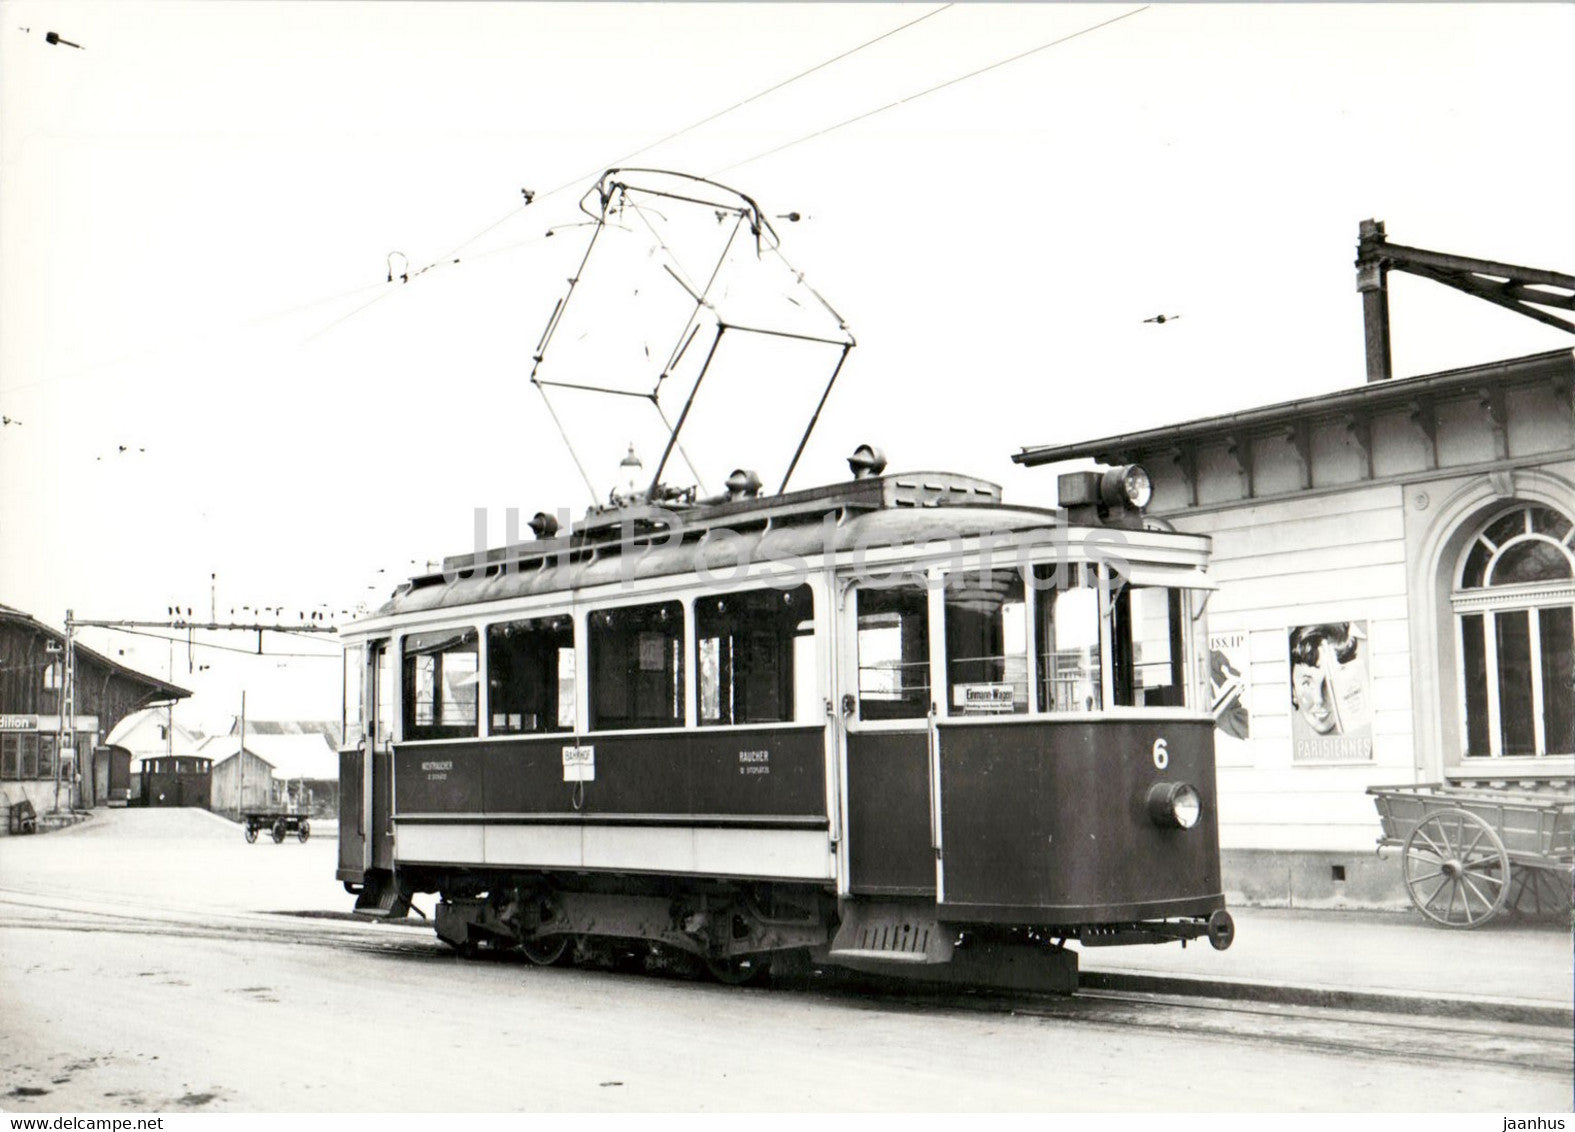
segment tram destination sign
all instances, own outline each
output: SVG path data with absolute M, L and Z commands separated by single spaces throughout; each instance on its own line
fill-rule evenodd
M 39 717 L 35 715 L 13 714 L 2 714 L 0 718 L 0 731 L 34 731 L 39 730 Z
M 1014 709 L 1014 690 L 1011 682 L 982 682 L 955 685 L 953 689 L 953 704 L 969 713 L 1011 713 Z

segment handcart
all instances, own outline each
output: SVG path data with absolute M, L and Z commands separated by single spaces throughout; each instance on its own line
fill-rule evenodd
M 1476 928 L 1507 907 L 1523 915 L 1569 914 L 1575 873 L 1575 799 L 1533 792 L 1456 786 L 1441 783 L 1368 787 L 1367 793 L 1374 797 L 1383 830 L 1379 848 L 1400 846 L 1402 874 L 1410 899 L 1429 920 L 1451 928 Z
M 255 843 L 261 830 L 270 831 L 274 843 L 282 843 L 288 834 L 294 833 L 300 842 L 306 842 L 310 835 L 310 825 L 307 815 L 274 811 L 254 811 L 242 813 L 241 818 L 245 825 L 245 837 L 248 843 Z

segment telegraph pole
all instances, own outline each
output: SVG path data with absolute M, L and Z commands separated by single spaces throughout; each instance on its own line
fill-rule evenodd
M 237 756 L 239 768 L 237 815 L 238 819 L 244 811 L 245 755 L 246 751 L 245 744 L 246 694 L 244 689 L 241 694 L 241 706 L 239 723 L 240 739 Z
M 63 683 L 61 702 L 61 727 L 66 737 L 63 742 L 57 742 L 56 766 L 58 780 L 59 770 L 67 750 L 72 751 L 72 777 L 80 784 L 80 763 L 75 747 L 75 679 L 73 610 L 67 609 Z M 75 800 L 71 795 L 71 784 L 68 780 L 68 804 L 74 807 L 81 797 L 80 790 Z

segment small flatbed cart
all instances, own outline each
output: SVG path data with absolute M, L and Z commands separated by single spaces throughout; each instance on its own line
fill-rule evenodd
M 309 815 L 269 811 L 243 812 L 241 819 L 245 825 L 244 833 L 248 843 L 256 843 L 260 831 L 269 831 L 275 843 L 282 843 L 289 834 L 294 833 L 300 842 L 306 842 L 310 835 Z
M 1507 908 L 1524 915 L 1569 914 L 1575 877 L 1575 802 L 1565 796 L 1504 789 L 1472 788 L 1432 783 L 1370 787 L 1383 828 L 1378 848 L 1400 847 L 1403 879 L 1412 902 L 1431 921 L 1451 928 L 1475 928 Z

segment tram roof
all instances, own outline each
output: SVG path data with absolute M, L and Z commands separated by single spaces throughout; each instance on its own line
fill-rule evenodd
M 950 473 L 920 472 L 876 476 L 784 495 L 708 502 L 681 509 L 634 507 L 594 513 L 569 534 L 488 550 L 478 565 L 475 553 L 445 559 L 442 570 L 416 577 L 399 588 L 374 617 L 379 618 L 710 571 L 725 581 L 736 573 L 739 562 L 788 564 L 856 550 L 875 550 L 954 538 L 964 540 L 1050 529 L 1063 525 L 1063 516 L 1049 509 L 1002 504 L 999 485 Z

